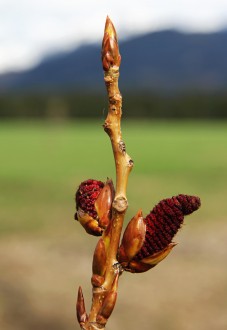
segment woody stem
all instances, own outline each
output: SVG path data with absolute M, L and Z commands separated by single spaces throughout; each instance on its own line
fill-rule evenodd
M 104 78 L 107 90 L 109 104 L 107 117 L 104 125 L 104 129 L 109 136 L 112 146 L 115 163 L 116 173 L 116 192 L 112 207 L 112 224 L 110 232 L 107 235 L 109 236 L 110 242 L 107 253 L 107 258 L 105 280 L 104 285 L 108 290 L 113 282 L 114 270 L 114 266 L 117 262 L 117 254 L 124 218 L 128 205 L 126 194 L 127 183 L 129 174 L 133 166 L 133 162 L 126 152 L 125 144 L 122 139 L 121 128 L 122 104 L 122 97 L 118 87 L 119 69 L 121 59 L 118 44 L 116 31 L 110 19 L 107 17 L 103 42 L 102 55 L 103 66 L 105 74 Z
M 104 124 L 104 130 L 109 135 L 112 146 L 116 170 L 116 191 L 114 200 L 112 206 L 112 215 L 111 224 L 103 234 L 103 240 L 108 243 L 106 247 L 106 260 L 104 282 L 100 287 L 93 287 L 93 297 L 91 311 L 87 323 L 83 325 L 83 329 L 90 330 L 105 329 L 105 325 L 114 307 L 117 294 L 117 286 L 119 277 L 121 270 L 117 262 L 117 255 L 124 218 L 128 205 L 126 192 L 128 177 L 133 166 L 133 161 L 126 152 L 125 144 L 122 139 L 121 128 L 122 104 L 122 97 L 118 86 L 120 58 L 116 32 L 112 23 L 108 17 L 107 17 L 103 42 L 102 57 L 104 72 L 104 78 L 107 90 L 109 104 L 107 117 Z M 103 309 L 103 304 L 107 296 L 109 297 L 110 305 Z M 100 310 L 105 312 L 100 314 Z
M 124 218 L 128 205 L 126 194 L 127 183 L 129 174 L 134 163 L 126 152 L 125 144 L 122 139 L 121 128 L 122 102 L 122 98 L 118 87 L 119 67 L 115 66 L 105 72 L 105 82 L 107 89 L 109 101 L 109 111 L 104 126 L 104 128 L 110 138 L 112 146 L 115 161 L 116 173 L 116 192 L 114 201 L 112 207 L 113 214 L 111 231 L 110 234 L 110 242 L 107 263 L 107 269 L 105 279 L 105 284 L 108 288 L 113 280 L 113 265 L 117 262 L 116 257 Z

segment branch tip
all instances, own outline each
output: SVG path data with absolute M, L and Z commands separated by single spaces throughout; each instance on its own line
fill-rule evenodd
M 104 71 L 109 71 L 110 67 L 115 66 L 119 67 L 120 65 L 121 57 L 119 53 L 119 49 L 118 45 L 117 34 L 114 26 L 112 22 L 109 17 L 107 15 L 106 22 L 104 31 L 104 35 L 102 45 L 102 62 Z

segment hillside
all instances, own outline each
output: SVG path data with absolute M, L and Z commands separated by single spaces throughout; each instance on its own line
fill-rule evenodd
M 186 34 L 170 30 L 151 33 L 133 38 L 120 43 L 120 49 L 122 57 L 121 76 L 121 88 L 124 90 L 180 90 L 184 89 L 215 90 L 222 90 L 227 88 L 227 32 L 225 31 L 209 34 Z M 85 88 L 96 90 L 103 89 L 103 78 L 100 57 L 100 45 L 84 45 L 68 52 L 53 55 L 43 59 L 38 65 L 29 70 L 16 73 L 12 73 L 0 75 L 0 92 L 25 91 L 46 91 L 69 90 L 81 90 Z

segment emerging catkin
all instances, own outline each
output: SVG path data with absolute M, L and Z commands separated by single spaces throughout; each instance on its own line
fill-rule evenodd
M 146 217 L 145 219 L 146 227 L 146 231 L 145 240 L 143 245 L 141 249 L 134 259 L 139 260 L 152 255 L 162 250 L 168 246 L 171 242 L 173 238 L 181 226 L 184 220 L 184 216 L 189 214 L 197 210 L 200 206 L 200 201 L 199 197 L 180 194 L 180 195 L 160 201 Z

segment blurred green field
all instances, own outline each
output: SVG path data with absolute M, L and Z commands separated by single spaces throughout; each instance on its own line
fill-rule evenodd
M 101 122 L 65 122 L 61 123 L 37 122 L 4 122 L 0 124 L 0 138 L 1 160 L 0 180 L 1 184 L 1 221 L 0 230 L 1 234 L 12 233 L 13 231 L 44 230 L 53 225 L 65 227 L 70 226 L 74 207 L 73 198 L 75 190 L 81 181 L 87 178 L 97 178 L 103 180 L 107 177 L 115 178 L 115 173 L 112 153 L 109 141 L 102 129 Z M 130 206 L 129 210 L 130 216 L 141 206 L 147 213 L 152 206 L 162 198 L 181 193 L 196 194 L 200 195 L 204 206 L 200 211 L 203 217 L 210 220 L 225 217 L 227 210 L 225 199 L 227 195 L 227 123 L 215 122 L 131 122 L 123 123 L 122 129 L 128 152 L 136 164 L 130 176 L 128 194 Z
M 77 328 L 74 318 L 75 285 L 83 284 L 87 298 L 87 304 L 90 305 L 90 266 L 95 239 L 85 234 L 79 224 L 73 220 L 75 191 L 80 182 L 88 178 L 104 180 L 107 176 L 115 179 L 114 163 L 108 136 L 101 130 L 104 119 L 97 122 L 69 121 L 6 121 L 0 123 L 0 148 L 1 152 L 0 171 L 0 264 L 3 270 L 1 276 L 0 287 L 2 295 L 0 299 L 0 328 L 5 330 L 48 329 L 60 330 Z M 184 330 L 198 329 L 203 330 L 225 330 L 227 325 L 226 309 L 227 267 L 222 261 L 226 257 L 227 245 L 226 241 L 227 229 L 226 217 L 227 213 L 227 122 L 191 121 L 124 121 L 122 125 L 122 131 L 128 152 L 136 164 L 129 178 L 128 194 L 129 204 L 127 219 L 131 218 L 139 208 L 143 209 L 145 215 L 161 199 L 182 193 L 199 195 L 202 201 L 202 208 L 188 219 L 187 224 L 179 236 L 180 245 L 176 249 L 175 255 L 152 272 L 140 275 L 144 283 L 127 273 L 122 281 L 122 290 L 119 295 L 119 304 L 107 329 L 129 329 Z M 144 308 L 137 320 L 132 319 L 138 305 Z M 126 280 L 127 276 L 134 278 L 132 282 Z M 150 290 L 152 296 L 143 297 Z M 124 297 L 127 291 L 128 298 Z

